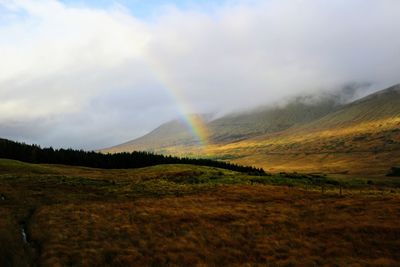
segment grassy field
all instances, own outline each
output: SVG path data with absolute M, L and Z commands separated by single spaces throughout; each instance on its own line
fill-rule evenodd
M 0 266 L 261 266 L 398 266 L 400 262 L 400 178 L 353 178 L 310 174 L 284 173 L 267 176 L 250 176 L 230 171 L 213 168 L 185 165 L 165 165 L 133 170 L 108 170 L 48 165 L 35 165 L 0 159 Z

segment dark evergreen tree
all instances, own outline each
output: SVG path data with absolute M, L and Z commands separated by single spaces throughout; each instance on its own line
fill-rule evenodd
M 256 175 L 266 175 L 265 171 L 261 168 L 257 168 L 208 159 L 204 159 L 190 158 L 186 157 L 182 158 L 170 156 L 159 155 L 147 152 L 143 152 L 137 151 L 129 153 L 125 152 L 124 153 L 106 154 L 90 151 L 67 149 L 42 148 L 37 145 L 30 145 L 3 139 L 0 139 L 0 158 L 7 158 L 32 163 L 62 164 L 69 165 L 111 169 L 136 168 L 151 166 L 162 164 L 188 164 L 215 167 Z

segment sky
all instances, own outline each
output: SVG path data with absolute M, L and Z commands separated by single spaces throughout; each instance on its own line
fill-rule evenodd
M 222 114 L 236 110 L 275 103 L 303 93 L 312 94 L 337 90 L 348 84 L 367 84 L 363 94 L 400 83 L 400 0 L 217 0 L 213 1 L 143 0 L 61 0 L 0 0 L 0 137 L 46 146 L 97 149 L 115 145 L 143 135 L 165 122 L 191 113 L 207 113 Z

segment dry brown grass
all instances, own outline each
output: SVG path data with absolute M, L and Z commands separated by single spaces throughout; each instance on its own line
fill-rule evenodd
M 288 186 L 271 186 L 267 183 L 288 182 L 288 177 L 249 177 L 229 171 L 189 165 L 166 165 L 134 170 L 105 170 L 59 166 L 25 164 L 18 162 L 0 160 L 0 266 L 78 266 L 398 266 L 400 262 L 400 224 L 400 197 L 397 183 L 389 178 L 382 185 L 354 181 L 354 186 L 346 187 L 342 198 L 336 188 L 321 194 L 318 184 L 307 184 L 307 178 L 295 177 Z M 29 244 L 24 244 L 21 234 L 22 222 L 26 225 Z M 255 179 L 259 182 L 251 186 L 250 179 Z M 319 178 L 327 182 L 327 178 Z
M 43 266 L 101 266 L 105 264 L 117 266 L 251 266 L 259 264 L 273 266 L 397 266 L 400 261 L 400 227 L 397 222 L 400 217 L 400 196 L 361 195 L 342 197 L 273 186 L 223 186 L 215 192 L 179 197 L 170 197 L 159 199 L 139 199 L 134 201 L 112 202 L 90 202 L 78 204 L 66 204 L 48 205 L 40 208 L 32 219 L 31 229 L 33 238 L 42 244 L 40 261 Z

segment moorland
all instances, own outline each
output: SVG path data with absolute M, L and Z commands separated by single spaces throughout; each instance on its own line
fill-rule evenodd
M 135 169 L 102 169 L 44 164 L 29 164 L 18 161 L 2 159 L 0 163 L 0 212 L 0 266 L 257 266 L 396 266 L 400 261 L 400 228 L 398 221 L 400 214 L 400 179 L 393 177 L 374 179 L 353 179 L 311 174 L 287 173 L 257 176 L 211 167 L 178 164 L 160 165 Z

